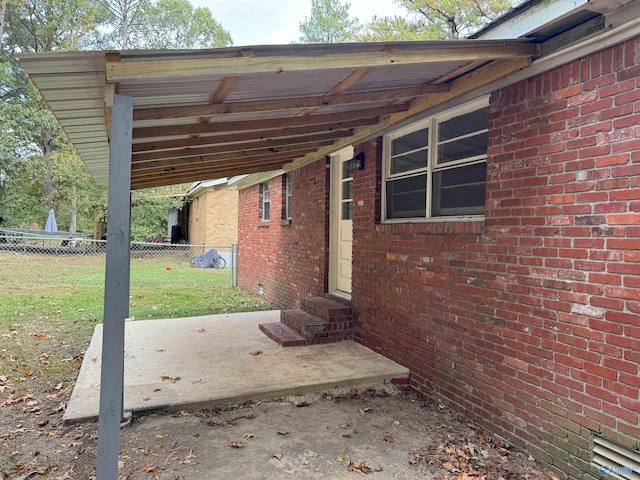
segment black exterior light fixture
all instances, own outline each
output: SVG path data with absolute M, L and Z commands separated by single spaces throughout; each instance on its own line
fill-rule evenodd
M 359 170 L 364 170 L 365 162 L 365 156 L 364 152 L 360 152 L 354 157 L 350 160 L 350 168 L 352 171 Z

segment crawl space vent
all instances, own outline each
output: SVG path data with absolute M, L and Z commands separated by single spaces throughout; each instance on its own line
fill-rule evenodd
M 627 480 L 640 480 L 640 452 L 633 450 L 610 441 L 599 435 L 594 435 L 593 444 L 593 463 L 600 467 L 600 472 L 603 478 L 614 479 L 621 478 Z

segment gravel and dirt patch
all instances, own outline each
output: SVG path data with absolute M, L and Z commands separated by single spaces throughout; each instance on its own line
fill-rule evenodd
M 410 390 L 400 390 L 388 385 L 365 391 L 348 389 L 266 402 L 255 402 L 190 412 L 185 411 L 139 416 L 121 432 L 120 476 L 121 480 L 256 479 L 352 479 L 367 474 L 379 479 L 492 480 L 549 480 L 554 474 L 542 470 L 533 457 L 519 451 L 507 440 L 498 438 L 450 410 Z M 67 390 L 57 384 L 37 395 L 15 392 L 8 377 L 0 377 L 0 479 L 32 479 L 73 480 L 91 479 L 94 473 L 98 426 L 94 423 L 67 426 L 62 423 L 61 406 L 69 399 Z

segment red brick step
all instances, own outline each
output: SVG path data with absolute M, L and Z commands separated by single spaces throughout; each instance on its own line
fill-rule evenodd
M 272 340 L 284 347 L 297 346 L 302 346 L 306 344 L 306 339 L 279 321 L 270 323 L 259 324 L 260 330 Z
M 350 322 L 353 315 L 353 309 L 348 305 L 326 297 L 307 297 L 301 299 L 301 309 L 328 322 Z

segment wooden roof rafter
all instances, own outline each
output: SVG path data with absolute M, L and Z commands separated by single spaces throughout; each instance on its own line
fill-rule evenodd
M 265 46 L 203 50 L 167 51 L 71 52 L 56 55 L 26 57 L 25 69 L 32 76 L 91 172 L 101 182 L 106 181 L 108 173 L 108 153 L 107 126 L 111 104 L 116 93 L 134 97 L 132 161 L 132 189 L 208 178 L 212 175 L 254 173 L 267 169 L 295 168 L 348 145 L 370 138 L 424 110 L 451 100 L 464 91 L 479 87 L 511 68 L 523 68 L 537 55 L 538 45 L 529 40 L 438 41 L 347 44 Z M 67 82 L 83 94 L 80 102 L 62 90 Z

